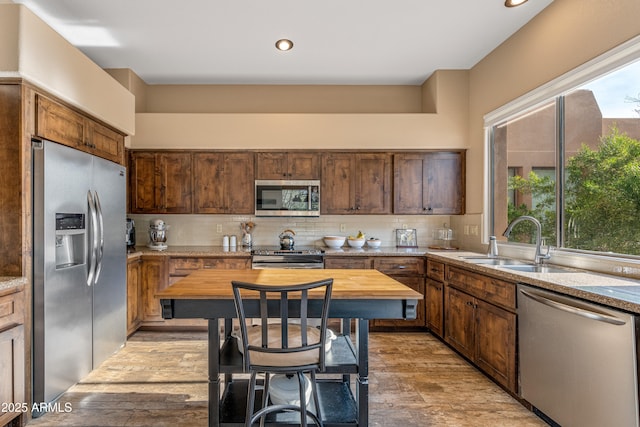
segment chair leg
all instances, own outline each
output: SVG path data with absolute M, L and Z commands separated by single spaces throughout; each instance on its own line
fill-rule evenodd
M 299 383 L 300 407 L 301 427 L 307 427 L 307 423 L 306 398 L 306 393 L 304 373 L 298 370 L 297 374 Z
M 321 424 L 320 423 L 319 427 L 322 427 L 322 416 L 320 407 L 317 386 L 316 377 L 316 373 L 313 369 L 310 372 L 312 391 L 315 409 L 315 413 L 317 417 Z
M 262 405 L 261 409 L 266 407 L 268 406 L 269 394 L 269 388 L 270 374 L 265 372 L 264 375 L 265 376 L 264 381 L 262 400 Z M 265 419 L 267 417 L 262 417 L 260 420 L 260 427 L 264 427 Z
M 247 405 L 245 419 L 245 427 L 251 427 L 251 420 L 255 403 L 255 398 L 256 378 L 257 372 L 252 370 L 251 374 L 248 389 Z

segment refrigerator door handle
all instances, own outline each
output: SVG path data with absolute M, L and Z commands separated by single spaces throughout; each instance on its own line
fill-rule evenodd
M 104 220 L 103 216 L 99 197 L 97 192 L 94 191 L 94 196 L 95 206 L 97 221 L 96 227 L 98 234 L 96 249 L 96 265 L 94 283 L 97 283 L 99 277 L 102 270 L 102 261 L 104 253 Z
M 89 190 L 87 194 L 88 206 L 88 211 L 90 219 L 90 230 L 88 254 L 89 259 L 88 260 L 89 267 L 87 279 L 87 286 L 92 286 L 96 277 L 96 255 L 98 243 L 97 222 L 97 215 L 94 198 Z

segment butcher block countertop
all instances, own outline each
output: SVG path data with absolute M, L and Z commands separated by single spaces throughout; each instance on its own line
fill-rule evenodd
M 232 280 L 254 283 L 287 285 L 310 282 L 330 278 L 334 280 L 332 295 L 332 299 L 347 299 L 351 300 L 364 299 L 423 299 L 422 295 L 399 282 L 375 270 L 367 270 L 355 269 L 351 270 L 331 269 L 300 270 L 294 269 L 271 269 L 267 270 L 199 270 L 173 284 L 166 289 L 157 293 L 156 297 L 163 299 L 226 299 L 233 298 L 232 289 L 230 284 Z M 310 290 L 310 298 L 314 297 Z

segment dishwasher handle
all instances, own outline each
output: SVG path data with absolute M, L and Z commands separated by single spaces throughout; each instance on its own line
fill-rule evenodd
M 551 299 L 547 296 L 543 296 L 531 291 L 526 291 L 521 289 L 520 292 L 525 296 L 547 306 L 594 320 L 616 325 L 624 325 L 626 322 L 616 317 L 607 314 L 595 312 L 587 309 L 566 304 L 565 302 L 561 302 Z

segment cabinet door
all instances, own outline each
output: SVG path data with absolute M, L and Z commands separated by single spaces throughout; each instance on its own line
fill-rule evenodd
M 426 169 L 426 212 L 433 214 L 442 215 L 463 214 L 465 205 L 465 190 L 464 186 L 465 180 L 464 153 L 454 152 L 443 152 L 441 153 L 431 153 L 427 154 L 428 162 Z
M 220 153 L 203 152 L 193 154 L 194 194 L 194 209 L 195 213 L 225 213 L 225 202 L 224 195 L 225 191 L 224 180 L 224 155 Z
M 427 164 L 427 154 L 417 153 L 415 154 L 395 154 L 394 159 L 394 213 L 399 214 L 420 214 L 425 213 L 426 207 L 426 202 L 425 179 Z
M 86 118 L 86 143 L 89 147 L 89 152 L 95 155 L 120 164 L 124 164 L 124 136 L 100 124 Z
M 390 319 L 386 320 L 380 319 L 375 319 L 372 323 L 372 327 L 392 327 L 399 330 L 409 328 L 424 328 L 426 324 L 425 307 L 425 302 L 424 298 L 425 292 L 425 282 L 423 277 L 417 276 L 389 276 L 423 295 L 423 299 L 418 301 L 417 306 L 416 319 L 405 320 L 401 319 Z
M 5 404 L 13 403 L 20 405 L 27 402 L 25 392 L 25 349 L 24 326 L 19 325 L 0 333 L 0 379 L 0 403 Z M 21 415 L 21 411 L 13 412 L 3 412 L 0 412 L 0 425 L 4 425 Z
M 139 325 L 141 318 L 141 297 L 142 293 L 141 286 L 141 260 L 139 259 L 129 260 L 127 264 L 127 335 L 129 335 L 136 331 Z
M 476 350 L 475 361 L 478 366 L 498 382 L 512 391 L 516 392 L 516 314 L 477 299 L 476 304 Z
M 461 292 L 454 288 L 448 286 L 445 288 L 446 308 L 446 318 L 445 341 L 464 355 L 473 361 L 475 354 L 475 321 L 474 298 L 466 293 Z
M 444 324 L 444 313 L 443 309 L 444 301 L 444 287 L 443 283 L 427 277 L 426 282 L 425 294 L 426 316 L 426 326 L 436 335 L 443 338 Z
M 307 180 L 312 179 L 320 179 L 320 155 L 316 152 L 293 152 L 288 154 L 288 174 L 291 179 Z
M 144 304 L 144 321 L 162 321 L 161 308 L 159 298 L 155 297 L 156 292 L 164 289 L 169 286 L 168 279 L 166 257 L 145 257 L 142 261 L 142 284 Z
M 85 126 L 85 118 L 80 114 L 66 107 L 37 94 L 36 99 L 37 116 L 36 117 L 36 134 L 40 137 L 76 148 L 80 148 L 84 146 L 85 142 L 84 130 Z
M 255 211 L 254 155 L 250 153 L 237 152 L 235 153 L 226 153 L 224 163 L 224 171 L 226 202 L 226 212 L 233 214 L 253 214 Z
M 256 179 L 275 180 L 287 179 L 289 177 L 289 173 L 287 163 L 287 153 L 274 153 L 267 152 L 263 153 L 257 153 L 255 157 L 256 159 Z
M 321 210 L 322 214 L 351 214 L 355 213 L 355 176 L 356 172 L 355 157 L 353 154 L 343 153 L 327 153 L 322 156 Z
M 464 186 L 465 179 L 464 160 L 464 152 L 432 152 L 428 153 L 399 153 L 394 156 L 394 213 L 401 214 L 464 214 L 465 191 Z
M 192 196 L 191 153 L 159 153 L 156 159 L 158 171 L 156 175 L 156 199 L 160 202 L 159 207 L 159 212 L 170 213 L 192 213 Z
M 151 152 L 134 152 L 130 152 L 129 173 L 130 207 L 132 213 L 150 213 L 157 212 L 155 173 L 156 175 L 155 160 L 155 154 Z
M 363 214 L 384 214 L 391 213 L 391 156 L 387 154 L 360 154 L 356 155 L 355 193 L 356 197 L 355 202 L 355 207 L 356 213 Z

